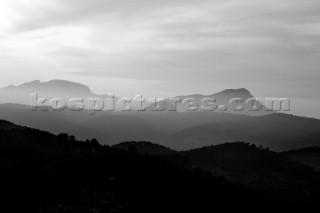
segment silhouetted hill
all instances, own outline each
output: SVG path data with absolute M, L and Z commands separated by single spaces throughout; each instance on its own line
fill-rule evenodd
M 309 147 L 305 148 L 282 152 L 282 154 L 290 158 L 291 159 L 305 164 L 311 166 L 318 171 L 320 171 L 320 147 Z
M 299 200 L 299 196 L 313 196 L 311 191 L 320 186 L 319 185 L 318 180 L 319 176 L 314 176 L 314 172 L 312 168 L 292 161 L 288 158 L 282 155 L 248 143 L 239 142 L 235 143 L 228 143 L 215 146 L 210 146 L 183 152 L 181 154 L 188 156 L 190 158 L 192 165 L 196 166 L 202 169 L 211 171 L 213 174 L 225 176 L 228 180 L 237 182 L 254 189 L 266 192 L 269 196 L 284 199 L 284 195 Z
M 77 141 L 73 137 L 63 134 L 56 136 L 49 133 L 25 127 L 18 126 L 8 129 L 8 122 L 0 121 L 0 150 L 1 156 L 0 167 L 1 173 L 0 182 L 2 202 L 1 208 L 9 212 L 23 211 L 28 212 L 90 212 L 93 208 L 97 212 L 162 212 L 169 209 L 173 211 L 202 211 L 210 209 L 222 208 L 232 210 L 233 206 L 228 207 L 227 203 L 231 202 L 236 204 L 237 208 L 254 209 L 253 206 L 246 206 L 254 201 L 254 205 L 262 205 L 268 202 L 270 209 L 284 207 L 288 204 L 282 204 L 274 200 L 268 200 L 263 196 L 243 187 L 231 183 L 220 177 L 215 177 L 208 173 L 181 167 L 170 162 L 161 156 L 141 155 L 135 152 L 127 152 L 100 145 L 94 140 L 86 142 Z
M 306 184 L 302 176 L 296 184 L 297 189 L 293 188 L 277 189 L 283 192 L 290 191 L 291 196 L 287 197 L 286 192 L 280 196 L 274 196 L 250 185 L 246 187 L 226 180 L 223 176 L 187 166 L 182 166 L 176 163 L 174 158 L 165 158 L 159 155 L 149 155 L 140 154 L 133 149 L 125 151 L 107 146 L 102 146 L 95 140 L 82 142 L 66 134 L 55 135 L 42 131 L 26 127 L 18 126 L 5 121 L 0 121 L 0 169 L 1 173 L 0 180 L 2 202 L 1 209 L 7 208 L 5 212 L 15 212 L 19 211 L 30 212 L 88 212 L 92 211 L 99 212 L 164 212 L 169 210 L 174 212 L 187 211 L 202 212 L 223 209 L 227 211 L 255 211 L 263 206 L 263 211 L 286 210 L 306 210 L 317 207 L 319 195 L 317 189 L 311 180 L 305 186 L 305 194 L 300 194 L 301 183 Z M 223 161 L 222 167 L 230 160 L 231 164 L 239 161 L 242 169 L 234 172 L 243 177 L 243 172 L 252 170 L 249 161 L 255 160 L 262 153 L 267 153 L 265 159 L 274 159 L 277 154 L 245 145 L 230 145 L 226 144 L 225 148 L 217 147 L 215 153 L 224 152 L 220 155 L 220 159 L 227 153 L 232 154 L 228 161 Z M 312 179 L 317 176 L 305 166 L 292 163 L 288 161 L 289 169 L 284 170 L 303 174 Z M 182 159 L 188 154 L 195 164 L 194 155 L 201 155 L 210 161 L 202 161 L 197 156 L 197 162 L 206 162 L 206 165 L 215 164 L 215 160 L 211 159 L 210 154 L 205 154 L 200 150 L 194 150 L 187 153 L 182 153 Z M 260 153 L 252 155 L 251 159 L 246 156 L 251 153 Z M 276 162 L 285 162 L 276 160 L 268 163 L 272 165 Z M 256 179 L 250 172 L 245 175 Z M 262 160 L 259 160 L 258 166 L 264 165 Z M 265 176 L 272 175 L 275 169 Z M 238 146 L 244 146 L 248 148 L 239 148 Z M 290 182 L 295 176 L 287 180 Z M 308 192 L 310 186 L 314 187 Z
M 4 129 L 9 130 L 13 128 L 17 128 L 18 127 L 14 124 L 8 121 L 2 120 L 0 120 L 0 128 Z
M 149 142 L 142 141 L 138 142 L 123 142 L 112 146 L 112 147 L 123 150 L 128 150 L 132 147 L 134 147 L 138 153 L 154 155 L 168 155 L 177 154 L 177 152 L 166 147 L 156 144 Z

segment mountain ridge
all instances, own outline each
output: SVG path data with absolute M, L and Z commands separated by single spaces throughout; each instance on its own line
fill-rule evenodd
M 36 93 L 39 99 L 41 97 L 49 99 L 57 98 L 61 98 L 67 101 L 73 98 L 83 98 L 85 104 L 88 98 L 106 98 L 111 97 L 107 94 L 105 95 L 95 95 L 88 86 L 75 82 L 64 80 L 58 80 L 56 79 L 45 82 L 41 82 L 40 80 L 36 80 L 18 85 L 13 85 L 6 87 L 0 89 L 0 103 L 13 103 L 29 105 L 31 104 L 30 99 L 30 93 Z M 178 96 L 173 97 L 183 99 L 192 98 L 201 103 L 202 99 L 207 98 L 212 98 L 216 100 L 217 107 L 221 106 L 228 106 L 231 99 L 236 98 L 241 98 L 245 101 L 254 97 L 247 89 L 243 88 L 237 89 L 227 89 L 210 95 L 198 94 Z M 228 109 L 220 112 L 225 112 L 258 116 L 272 113 L 262 106 L 262 109 L 258 111 L 250 111 L 246 109 L 243 111 L 235 111 Z M 165 108 L 165 112 L 171 111 L 172 104 L 168 102 L 169 98 L 167 98 L 164 104 Z M 185 112 L 186 110 L 183 103 L 177 103 L 177 112 Z M 152 111 L 153 103 L 146 101 L 145 105 L 147 109 L 146 111 Z M 115 97 L 116 101 L 120 98 Z M 116 106 L 116 110 L 118 110 L 117 105 Z
M 282 151 L 300 148 L 307 146 L 319 146 L 320 130 L 320 120 L 278 113 L 258 117 L 236 114 L 212 112 L 166 113 L 117 112 L 108 112 L 104 111 L 98 112 L 93 116 L 88 116 L 87 111 L 73 111 L 68 108 L 62 111 L 52 111 L 54 110 L 32 112 L 29 106 L 13 104 L 0 104 L 0 119 L 7 120 L 21 125 L 33 127 L 54 133 L 60 133 L 64 131 L 74 135 L 84 140 L 90 137 L 95 137 L 105 144 L 112 145 L 124 141 L 153 141 L 159 144 L 178 150 L 185 150 L 202 146 L 219 144 L 229 141 L 236 141 L 240 140 L 247 141 L 270 148 L 277 151 Z

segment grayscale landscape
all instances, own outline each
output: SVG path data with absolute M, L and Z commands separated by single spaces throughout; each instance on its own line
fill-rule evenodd
M 171 0 L 46 0 L 14 1 L 0 0 L 0 176 L 1 212 L 70 213 L 121 213 L 206 212 L 225 211 L 264 212 L 283 211 L 316 212 L 320 210 L 320 83 L 320 2 L 295 0 Z

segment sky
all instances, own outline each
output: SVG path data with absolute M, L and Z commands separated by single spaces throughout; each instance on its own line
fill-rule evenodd
M 0 87 L 36 80 L 47 81 L 53 79 L 62 79 L 87 84 L 96 94 L 104 94 L 110 92 L 122 97 L 140 94 L 151 97 L 165 97 L 198 93 L 211 94 L 229 88 L 246 88 L 257 97 L 286 97 L 296 101 L 294 108 L 297 114 L 320 118 L 320 71 L 320 0 L 315 0 L 0 0 Z

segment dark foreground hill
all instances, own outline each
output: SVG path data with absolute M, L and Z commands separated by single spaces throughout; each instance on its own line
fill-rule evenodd
M 173 160 L 173 156 L 185 157 L 183 162 L 180 158 L 180 163 L 205 170 L 210 172 L 216 176 L 222 176 L 231 181 L 263 193 L 271 197 L 283 200 L 290 198 L 298 201 L 301 198 L 309 198 L 318 186 L 319 176 L 315 174 L 314 169 L 318 168 L 313 166 L 319 161 L 319 157 L 318 148 L 309 148 L 281 153 L 271 152 L 268 148 L 258 147 L 253 144 L 238 142 L 228 143 L 219 145 L 200 148 L 182 152 L 178 152 L 159 145 L 147 142 L 127 142 L 113 146 L 123 149 L 131 149 L 134 147 L 137 152 L 151 154 L 161 154 Z M 299 162 L 298 153 L 304 157 Z M 303 161 L 303 159 L 313 159 L 313 161 Z
M 296 180 L 297 191 L 289 188 L 291 195 L 273 196 L 257 188 L 235 181 L 231 181 L 215 172 L 204 171 L 199 168 L 205 168 L 204 161 L 196 160 L 192 154 L 186 153 L 180 154 L 183 160 L 186 154 L 190 159 L 190 165 L 180 163 L 178 154 L 175 158 L 157 155 L 147 155 L 138 153 L 136 148 L 131 148 L 127 151 L 121 150 L 107 146 L 102 146 L 94 139 L 83 142 L 77 140 L 72 136 L 61 134 L 57 136 L 39 130 L 18 126 L 6 121 L 0 121 L 0 172 L 1 204 L 2 212 L 69 212 L 164 212 L 211 212 L 217 210 L 232 211 L 265 211 L 302 209 L 306 211 L 317 206 L 319 196 L 317 185 L 312 181 L 318 176 L 310 168 L 294 163 L 287 159 L 279 160 L 282 167 L 285 161 L 290 168 L 284 174 L 292 173 L 292 180 Z M 231 163 L 245 161 L 241 164 L 241 170 L 237 171 L 230 169 L 233 173 L 241 175 L 245 171 L 251 171 L 250 166 L 255 158 L 247 159 L 247 154 L 265 152 L 266 157 L 265 162 L 270 173 L 264 176 L 272 175 L 277 169 L 272 168 L 274 164 L 273 160 L 278 158 L 273 156 L 278 154 L 252 147 L 252 152 L 240 154 Z M 305 194 L 300 194 L 300 189 L 304 184 Z M 227 145 L 224 150 L 230 149 L 234 150 L 231 145 Z M 211 159 L 205 153 L 201 153 L 205 159 Z M 304 173 L 301 177 L 296 176 L 296 173 Z M 262 166 L 259 162 L 255 167 Z M 226 151 L 220 155 L 225 156 Z M 219 166 L 223 168 L 224 162 Z M 261 161 L 265 158 L 261 155 Z M 279 166 L 279 170 L 284 168 Z
M 313 167 L 318 171 L 320 171 L 320 147 L 306 147 L 308 148 L 304 148 L 290 151 L 283 152 L 282 154 L 286 156 L 295 161 L 296 161 L 309 165 Z
M 291 160 L 285 156 L 251 144 L 239 142 L 235 143 L 228 143 L 220 145 L 201 148 L 184 152 L 181 154 L 188 156 L 193 165 L 205 170 L 211 171 L 212 173 L 221 175 L 227 178 L 228 180 L 236 182 L 253 189 L 265 192 L 271 197 L 276 197 L 279 199 L 287 199 L 289 198 L 299 200 L 303 197 L 311 196 L 312 192 L 318 185 L 318 176 L 314 176 L 313 168 L 307 166 Z
M 156 144 L 148 142 L 141 141 L 139 142 L 125 142 L 114 145 L 111 147 L 116 148 L 122 150 L 127 150 L 134 149 L 138 152 L 143 154 L 156 155 L 170 155 L 177 154 L 178 152 L 163 146 Z

